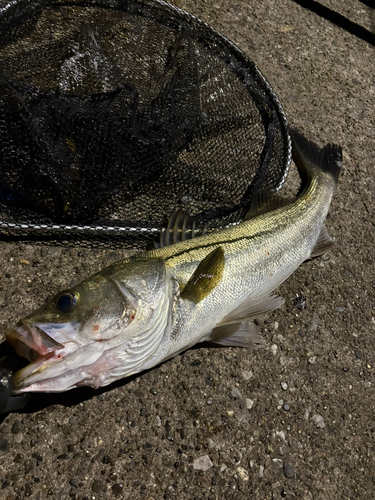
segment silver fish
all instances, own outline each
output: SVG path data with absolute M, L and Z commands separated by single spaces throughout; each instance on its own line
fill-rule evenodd
M 323 254 L 333 244 L 324 224 L 340 173 L 342 156 L 340 146 L 328 145 L 321 150 L 298 133 L 293 133 L 294 158 L 302 179 L 301 193 L 292 201 L 287 203 L 275 197 L 260 196 L 246 219 L 238 225 L 195 237 L 192 219 L 178 214 L 161 239 L 164 246 L 114 263 L 71 289 L 62 291 L 48 303 L 19 322 L 17 326 L 6 331 L 6 337 L 20 355 L 29 359 L 30 363 L 14 375 L 14 392 L 60 392 L 84 385 L 98 388 L 119 379 L 152 367 L 202 341 L 209 341 L 228 346 L 259 347 L 265 344 L 253 321 L 255 317 L 282 305 L 283 300 L 272 292 L 305 260 Z

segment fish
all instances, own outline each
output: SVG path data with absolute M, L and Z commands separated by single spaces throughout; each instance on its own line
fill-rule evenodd
M 305 261 L 323 254 L 334 244 L 324 224 L 337 184 L 342 165 L 341 146 L 330 144 L 321 149 L 298 132 L 292 132 L 293 158 L 301 178 L 301 189 L 294 199 L 286 200 L 275 194 L 263 193 L 256 197 L 243 221 L 213 232 L 197 230 L 194 219 L 181 213 L 173 214 L 168 227 L 160 237 L 161 247 L 142 252 L 114 263 L 76 285 L 59 293 L 50 301 L 5 332 L 6 339 L 20 355 L 28 359 L 29 363 L 14 374 L 13 392 L 63 392 L 79 386 L 101 387 L 123 378 L 154 367 L 201 342 L 208 341 L 224 346 L 256 348 L 264 346 L 265 342 L 255 324 L 254 319 L 281 306 L 284 301 L 274 290 Z

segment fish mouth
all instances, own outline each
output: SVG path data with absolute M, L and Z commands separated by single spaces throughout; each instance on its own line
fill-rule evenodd
M 41 372 L 53 362 L 62 360 L 67 354 L 73 350 L 72 339 L 75 335 L 76 327 L 75 323 L 54 324 L 30 323 L 23 321 L 20 325 L 9 329 L 5 332 L 5 336 L 10 345 L 14 348 L 18 355 L 29 360 L 30 364 L 19 370 L 13 375 L 13 393 L 27 392 L 28 380 L 31 376 Z

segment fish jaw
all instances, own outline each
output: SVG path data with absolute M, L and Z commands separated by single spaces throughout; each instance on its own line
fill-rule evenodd
M 40 374 L 46 370 L 50 372 L 51 366 L 65 362 L 66 358 L 80 346 L 77 340 L 78 323 L 74 322 L 57 324 L 30 323 L 23 321 L 20 326 L 8 329 L 5 334 L 7 340 L 21 357 L 28 359 L 31 363 L 14 374 L 13 381 L 13 389 L 15 393 L 26 392 L 33 389 L 29 387 L 31 379 L 40 378 Z
M 103 374 L 113 366 L 112 363 L 116 364 L 117 360 L 108 358 L 102 342 L 93 342 L 92 344 L 83 346 L 69 352 L 63 352 L 61 354 L 57 351 L 46 356 L 40 356 L 33 362 L 24 368 L 15 373 L 13 380 L 13 393 L 36 392 L 64 392 L 79 386 L 88 386 L 96 388 L 107 385 L 103 379 Z

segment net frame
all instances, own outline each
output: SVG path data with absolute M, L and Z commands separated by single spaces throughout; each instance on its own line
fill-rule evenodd
M 34 2 L 13 1 L 0 3 L 0 31 L 12 17 L 15 23 L 20 23 L 51 5 L 58 6 L 67 5 L 116 10 L 133 15 L 137 15 L 176 30 L 186 29 L 192 38 L 209 47 L 214 51 L 225 54 L 228 66 L 251 96 L 257 107 L 272 106 L 273 119 L 265 124 L 265 136 L 261 164 L 247 188 L 242 207 L 224 209 L 220 218 L 206 214 L 200 217 L 201 222 L 214 229 L 239 222 L 247 211 L 247 207 L 251 198 L 264 189 L 278 191 L 286 180 L 291 160 L 291 143 L 286 116 L 278 98 L 270 85 L 251 59 L 234 44 L 216 30 L 194 16 L 177 7 L 159 0 L 46 0 Z M 65 244 L 78 243 L 94 246 L 119 244 L 121 246 L 140 247 L 157 237 L 164 224 L 149 224 L 135 220 L 129 221 L 112 221 L 102 220 L 92 223 L 57 223 L 45 216 L 31 211 L 2 205 L 0 209 L 0 238 L 4 240 L 19 239 L 34 242 L 57 242 Z M 273 138 L 276 130 L 281 136 L 284 144 L 281 163 L 283 167 L 278 180 L 275 184 L 267 187 L 267 166 L 273 153 Z M 165 213 L 166 221 L 170 214 Z M 5 36 L 2 43 L 7 42 Z

